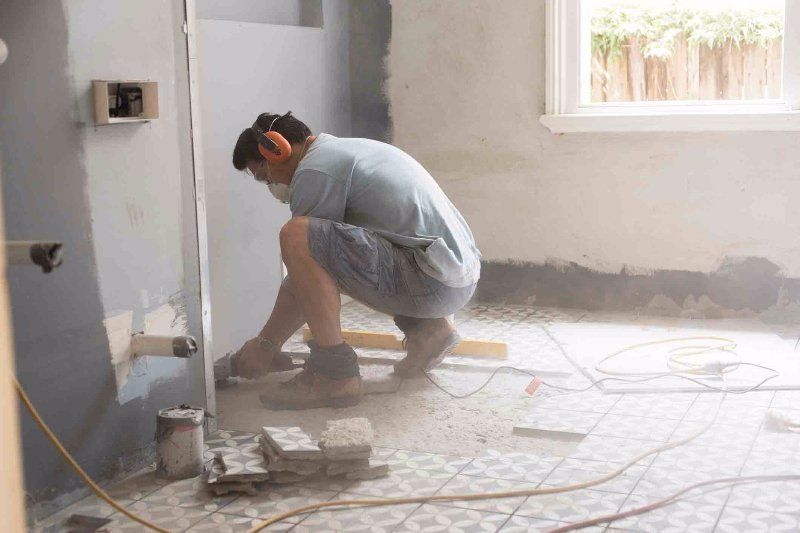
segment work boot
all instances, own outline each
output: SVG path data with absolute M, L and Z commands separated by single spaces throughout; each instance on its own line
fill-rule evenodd
M 394 364 L 394 373 L 402 377 L 407 377 L 420 370 L 425 371 L 430 370 L 442 362 L 442 361 L 461 340 L 455 328 L 447 318 L 423 319 L 400 316 L 395 317 L 395 323 L 405 336 L 403 343 L 408 355 Z
M 320 347 L 310 340 L 311 353 L 304 369 L 290 380 L 261 394 L 260 399 L 265 406 L 274 409 L 306 409 L 326 407 L 340 408 L 358 404 L 363 396 L 362 385 L 356 354 L 352 348 L 345 343 L 332 347 Z

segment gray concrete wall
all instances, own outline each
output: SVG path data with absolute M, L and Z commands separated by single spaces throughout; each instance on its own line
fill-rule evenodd
M 349 17 L 349 57 L 352 124 L 352 136 L 363 137 L 389 142 L 391 136 L 389 120 L 389 105 L 385 90 L 387 74 L 385 61 L 391 35 L 391 6 L 388 0 L 375 0 L 364 2 L 355 0 L 350 2 Z
M 433 2 L 402 0 L 392 3 L 392 33 L 388 65 L 393 141 L 425 165 L 469 221 L 486 261 L 497 263 L 513 261 L 563 270 L 575 267 L 603 274 L 652 276 L 656 272 L 714 273 L 729 264 L 753 258 L 776 266 L 773 288 L 784 278 L 800 279 L 800 222 L 793 199 L 800 197 L 798 132 L 553 134 L 538 122 L 545 108 L 545 0 L 513 0 L 497 10 L 497 2 L 448 0 Z M 688 279 L 671 276 L 677 289 Z M 776 302 L 778 296 L 774 289 L 769 296 Z
M 51 427 L 90 475 L 104 481 L 151 458 L 157 409 L 183 402 L 204 403 L 202 352 L 189 361 L 140 359 L 121 379 L 111 361 L 111 349 L 104 319 L 128 313 L 132 329 L 184 330 L 200 338 L 198 275 L 188 101 L 188 86 L 182 0 L 137 2 L 94 0 L 67 3 L 14 0 L 4 3 L 0 32 L 12 52 L 0 75 L 0 127 L 6 231 L 10 239 L 55 239 L 65 242 L 65 265 L 47 276 L 31 268 L 13 267 L 9 273 L 18 377 Z M 86 490 L 27 416 L 22 412 L 26 490 L 37 514 L 63 504 Z M 91 104 L 91 79 L 158 80 L 162 116 L 151 123 L 94 127 Z

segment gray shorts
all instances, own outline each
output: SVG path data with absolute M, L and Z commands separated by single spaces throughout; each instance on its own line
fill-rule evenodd
M 341 292 L 380 312 L 393 316 L 404 316 L 418 318 L 439 318 L 448 316 L 460 309 L 470 300 L 475 290 L 475 284 L 462 288 L 449 287 L 424 273 L 418 266 L 412 249 L 393 244 L 375 233 L 360 227 L 318 218 L 309 218 L 308 238 L 311 255 L 336 281 Z

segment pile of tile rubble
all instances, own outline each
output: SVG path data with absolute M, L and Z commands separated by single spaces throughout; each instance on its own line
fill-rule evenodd
M 317 443 L 298 427 L 263 427 L 257 445 L 252 445 L 247 449 L 232 449 L 232 453 L 216 453 L 208 477 L 208 486 L 217 496 L 232 492 L 244 492 L 257 495 L 264 483 L 294 483 L 312 477 L 342 477 L 352 480 L 370 479 L 385 476 L 388 472 L 388 464 L 371 458 L 373 431 L 367 418 L 352 418 L 329 421 L 320 439 Z

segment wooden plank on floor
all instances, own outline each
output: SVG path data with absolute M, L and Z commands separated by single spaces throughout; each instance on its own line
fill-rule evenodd
M 389 333 L 343 329 L 342 333 L 345 341 L 353 347 L 381 349 L 403 351 L 402 342 L 395 334 Z M 507 344 L 500 341 L 471 339 L 464 339 L 450 352 L 455 355 L 506 358 L 508 353 Z M 303 327 L 303 338 L 306 342 L 312 339 L 310 329 Z

